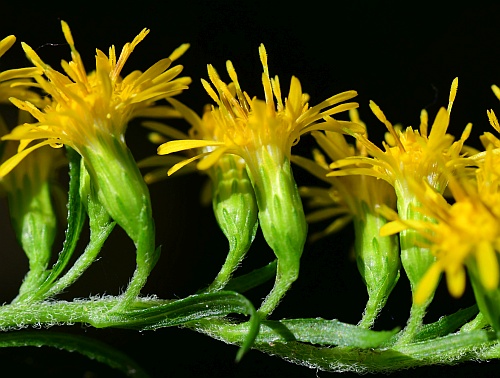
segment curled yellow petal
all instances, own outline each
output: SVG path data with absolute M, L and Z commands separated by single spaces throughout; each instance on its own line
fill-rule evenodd
M 198 148 L 212 146 L 220 146 L 225 144 L 221 142 L 202 140 L 177 140 L 175 141 L 171 141 L 166 143 L 159 146 L 157 152 L 159 155 L 163 155 L 175 152 L 177 152 L 194 148 Z
M 41 70 L 39 68 L 33 67 L 29 67 L 25 68 L 13 69 L 2 72 L 0 72 L 0 82 L 1 82 L 14 79 L 21 78 L 33 77 L 41 74 Z M 15 85 L 17 83 L 11 83 Z

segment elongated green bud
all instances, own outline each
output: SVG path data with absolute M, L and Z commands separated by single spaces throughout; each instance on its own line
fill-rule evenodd
M 425 240 L 416 230 L 408 229 L 400 232 L 401 257 L 401 261 L 410 282 L 413 294 L 419 282 L 435 260 L 434 254 L 427 248 L 423 247 Z M 421 220 L 428 219 L 417 210 L 420 205 L 418 201 L 414 198 L 409 201 L 398 197 L 398 212 L 401 218 L 405 220 Z
M 397 342 L 400 345 L 411 341 L 422 325 L 426 310 L 428 306 L 433 300 L 435 289 L 429 293 L 428 299 L 422 303 L 417 303 L 414 298 L 417 286 L 425 274 L 435 261 L 435 258 L 429 248 L 423 247 L 426 243 L 425 239 L 419 234 L 417 230 L 407 229 L 400 232 L 401 262 L 409 280 L 413 298 L 409 319 L 405 328 L 401 333 Z M 407 187 L 396 185 L 395 188 L 397 199 L 397 207 L 399 216 L 403 220 L 424 220 L 433 221 L 417 210 L 422 205 Z
M 252 170 L 248 169 L 249 175 L 253 185 L 259 210 L 259 221 L 265 240 L 274 252 L 278 260 L 277 275 L 275 285 L 272 291 L 267 297 L 259 310 L 261 314 L 267 315 L 276 307 L 279 301 L 297 278 L 299 273 L 300 260 L 307 235 L 307 225 L 301 199 L 292 172 L 289 159 L 282 156 L 279 150 L 272 150 L 272 145 L 260 149 L 256 155 L 259 164 L 253 164 Z
M 130 151 L 122 138 L 119 139 L 111 135 L 107 135 L 99 140 L 100 146 L 90 146 L 81 151 L 86 169 L 89 173 L 91 183 L 96 187 L 99 201 L 114 221 L 122 227 L 135 244 L 137 250 L 136 261 L 136 269 L 129 285 L 125 293 L 121 307 L 125 307 L 138 296 L 159 256 L 159 250 L 155 250 L 155 235 L 149 191 Z
M 253 189 L 245 169 L 245 165 L 241 158 L 233 155 L 227 155 L 220 158 L 217 164 L 209 170 L 213 186 L 213 195 L 212 199 L 214 214 L 219 226 L 229 242 L 229 252 L 224 265 L 209 290 L 218 290 L 223 288 L 251 246 L 257 230 L 258 225 L 257 216 L 258 212 L 257 205 Z
M 377 213 L 363 202 L 361 206 L 364 215 L 362 218 L 358 217 L 354 217 L 355 234 L 355 247 L 357 266 L 367 289 L 369 299 L 365 309 L 362 320 L 359 325 L 368 328 L 372 326 L 381 309 L 383 308 L 390 294 L 398 281 L 400 274 L 400 266 L 399 245 L 397 235 L 384 236 L 380 236 L 380 229 L 387 221 L 384 217 Z

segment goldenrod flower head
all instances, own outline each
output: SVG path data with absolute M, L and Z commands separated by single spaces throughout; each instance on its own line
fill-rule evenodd
M 254 191 L 250 182 L 243 159 L 235 155 L 224 155 L 217 162 L 204 172 L 210 177 L 211 186 L 206 186 L 202 193 L 202 203 L 212 203 L 214 213 L 217 223 L 228 240 L 230 247 L 226 261 L 215 280 L 207 290 L 212 291 L 219 290 L 224 287 L 250 247 L 258 227 L 257 216 L 258 211 Z M 154 132 L 149 135 L 152 142 L 165 142 L 166 138 L 181 139 L 195 138 L 214 139 L 215 124 L 210 111 L 206 111 L 201 118 L 192 110 L 178 101 L 169 99 L 177 112 L 190 123 L 191 127 L 188 135 L 174 128 L 162 123 L 154 121 L 146 121 L 142 125 Z M 138 163 L 139 167 L 161 167 L 145 174 L 144 178 L 147 183 L 151 183 L 166 178 L 166 167 L 172 166 L 178 163 L 182 166 L 192 161 L 184 156 L 172 155 L 166 155 L 146 158 Z M 186 155 L 197 158 L 193 150 L 188 150 Z M 186 173 L 189 169 L 184 169 L 180 172 Z
M 163 155 L 191 149 L 197 149 L 195 156 L 173 166 L 167 173 L 173 173 L 187 164 L 201 158 L 196 167 L 200 170 L 206 170 L 216 165 L 224 154 L 236 155 L 244 161 L 247 173 L 254 191 L 259 213 L 259 220 L 265 239 L 278 258 L 277 277 L 274 288 L 261 307 L 260 312 L 265 315 L 272 311 L 288 288 L 298 275 L 300 260 L 307 232 L 307 227 L 300 197 L 290 166 L 291 147 L 296 144 L 304 133 L 316 130 L 328 130 L 342 132 L 363 132 L 363 128 L 351 122 L 334 120 L 331 115 L 357 107 L 356 103 L 339 104 L 356 96 L 356 91 L 349 91 L 333 96 L 313 107 L 308 106 L 309 97 L 303 93 L 299 80 L 292 76 L 288 97 L 283 101 L 278 77 L 270 78 L 265 47 L 260 45 L 259 53 L 263 68 L 262 81 L 264 89 L 265 100 L 252 98 L 241 89 L 235 70 L 231 62 L 227 61 L 227 70 L 232 82 L 228 85 L 222 81 L 213 66 L 208 65 L 208 73 L 211 84 L 202 79 L 203 86 L 216 105 L 209 108 L 201 119 L 181 111 L 193 127 L 189 139 L 170 141 L 158 147 L 158 154 Z
M 124 46 L 117 60 L 114 46 L 110 47 L 108 57 L 101 50 L 96 51 L 96 70 L 87 74 L 81 58 L 75 46 L 71 32 L 67 24 L 62 20 L 63 33 L 71 49 L 72 61 L 61 63 L 65 74 L 58 72 L 43 62 L 34 50 L 26 44 L 22 46 L 31 61 L 44 76 L 36 76 L 37 84 L 53 98 L 51 104 L 40 110 L 33 103 L 13 98 L 12 102 L 21 109 L 29 112 L 37 119 L 38 123 L 20 125 L 2 139 L 20 140 L 19 153 L 0 168 L 0 176 L 7 174 L 22 158 L 35 149 L 48 144 L 56 148 L 64 144 L 70 146 L 84 156 L 84 148 L 90 148 L 100 140 L 111 137 L 122 139 L 129 121 L 139 115 L 155 114 L 155 101 L 177 94 L 186 88 L 191 79 L 184 77 L 174 79 L 182 72 L 182 66 L 170 67 L 171 62 L 177 58 L 187 49 L 188 45 L 183 45 L 168 58 L 159 61 L 144 72 L 134 71 L 125 77 L 121 77 L 123 66 L 134 49 L 149 33 L 149 29 L 143 29 L 133 41 Z M 34 140 L 44 140 L 28 148 Z
M 446 178 L 441 169 L 443 165 L 436 163 L 441 160 L 447 164 L 453 164 L 459 157 L 464 143 L 470 134 L 471 124 L 467 125 L 459 141 L 453 142 L 453 136 L 447 133 L 451 109 L 455 97 L 458 82 L 456 78 L 452 85 L 449 102 L 448 109 L 441 108 L 438 113 L 433 123 L 430 133 L 428 133 L 428 118 L 427 113 L 424 109 L 421 114 L 421 123 L 418 131 L 408 126 L 404 131 L 395 127 L 389 122 L 380 108 L 371 100 L 370 108 L 380 121 L 385 124 L 389 132 L 386 136 L 386 140 L 383 144 L 383 150 L 368 140 L 364 134 L 355 134 L 356 138 L 365 146 L 368 152 L 373 158 L 361 157 L 348 158 L 332 163 L 331 168 L 338 169 L 329 175 L 336 176 L 355 174 L 364 174 L 385 180 L 395 187 L 399 185 L 405 188 L 408 179 L 424 180 L 442 192 L 446 185 Z
M 399 278 L 400 261 L 399 256 L 399 245 L 396 237 L 380 237 L 379 232 L 380 227 L 385 224 L 387 220 L 376 210 L 381 206 L 395 207 L 395 191 L 388 183 L 370 176 L 362 175 L 345 176 L 341 177 L 327 176 L 330 170 L 325 156 L 317 150 L 313 150 L 314 161 L 298 156 L 292 156 L 292 161 L 307 170 L 320 179 L 330 184 L 330 188 L 309 187 L 301 188 L 301 196 L 311 198 L 309 204 L 319 209 L 305 217 L 309 222 L 323 220 L 334 217 L 334 221 L 324 230 L 311 236 L 312 240 L 322 237 L 339 230 L 349 222 L 354 221 L 355 238 L 354 249 L 358 268 L 368 291 L 369 299 L 363 318 L 359 325 L 370 328 L 379 312 Z M 343 134 L 326 131 L 311 133 L 327 156 L 334 161 L 354 156 L 366 157 L 366 150 L 363 145 L 357 141 L 355 145 L 349 144 Z M 363 126 L 356 109 L 351 109 L 350 114 L 351 120 Z
M 454 204 L 449 204 L 442 195 L 428 185 L 423 189 L 414 188 L 418 198 L 423 204 L 419 211 L 435 220 L 433 222 L 422 220 L 403 220 L 392 214 L 396 220 L 381 228 L 381 235 L 389 235 L 407 229 L 417 230 L 425 239 L 427 244 L 436 259 L 418 284 L 414 299 L 415 303 L 424 303 L 435 290 L 441 273 L 445 272 L 449 291 L 455 297 L 461 296 L 465 288 L 466 273 L 465 268 L 473 259 L 477 264 L 482 286 L 488 291 L 497 288 L 499 281 L 499 267 L 497 255 L 500 251 L 500 218 L 492 212 L 490 206 L 482 200 L 480 188 L 474 188 L 470 182 L 460 183 L 454 179 L 450 179 L 450 188 L 455 200 Z M 500 203 L 500 196 L 497 196 L 497 207 Z
M 29 88 L 37 85 L 32 80 L 33 77 L 42 73 L 38 68 L 32 67 L 29 68 L 20 68 L 7 70 L 0 73 L 0 103 L 7 103 L 9 98 L 13 96 L 22 99 L 30 101 L 40 106 L 47 102 Z M 11 35 L 0 40 L 0 59 L 12 46 L 16 40 L 15 36 Z
M 122 78 L 122 70 L 131 53 L 148 33 L 149 29 L 144 29 L 129 43 L 125 44 L 118 58 L 114 46 L 110 47 L 108 56 L 97 49 L 95 71 L 87 73 L 74 43 L 73 37 L 67 24 L 62 20 L 62 31 L 71 50 L 72 61 L 61 63 L 64 73 L 58 72 L 46 64 L 31 47 L 23 43 L 23 48 L 30 60 L 44 74 L 35 78 L 40 88 L 50 96 L 52 102 L 41 110 L 31 102 L 13 98 L 11 100 L 19 109 L 28 111 L 39 122 L 22 124 L 1 139 L 20 141 L 18 153 L 0 166 L 0 177 L 5 176 L 25 157 L 33 151 L 46 145 L 57 148 L 67 145 L 83 157 L 83 165 L 89 175 L 91 184 L 96 194 L 94 199 L 125 231 L 137 247 L 137 266 L 120 307 L 128 304 L 138 295 L 158 257 L 159 251 L 155 248 L 154 227 L 149 192 L 132 155 L 125 142 L 124 134 L 128 123 L 134 117 L 148 115 L 158 116 L 162 109 L 158 110 L 156 101 L 175 95 L 186 89 L 191 79 L 184 77 L 175 79 L 182 72 L 182 66 L 170 67 L 172 61 L 179 58 L 189 45 L 183 45 L 173 52 L 170 57 L 159 61 L 144 72 L 134 71 Z M 162 115 L 171 115 L 173 111 L 167 112 Z
M 208 65 L 208 74 L 213 87 L 207 81 L 202 80 L 203 86 L 217 106 L 213 106 L 204 117 L 203 129 L 196 132 L 198 140 L 184 140 L 167 142 L 158 148 L 158 153 L 162 155 L 193 148 L 206 148 L 203 153 L 197 155 L 197 159 L 204 157 L 197 165 L 200 170 L 206 169 L 213 165 L 221 155 L 227 153 L 239 155 L 248 163 L 256 167 L 261 163 L 256 155 L 256 151 L 266 149 L 279 160 L 290 157 L 291 147 L 296 144 L 304 133 L 316 130 L 329 130 L 345 132 L 349 128 L 359 132 L 359 127 L 351 122 L 339 121 L 329 117 L 334 114 L 357 107 L 356 103 L 339 104 L 356 96 L 356 91 L 347 91 L 331 97 L 313 107 L 309 107 L 308 102 L 309 97 L 302 92 L 301 84 L 296 77 L 292 77 L 288 96 L 283 102 L 279 78 L 270 79 L 265 48 L 262 44 L 258 49 L 263 68 L 262 80 L 264 88 L 265 101 L 251 97 L 241 89 L 233 64 L 227 61 L 227 70 L 232 82 L 228 85 L 222 81 L 213 66 Z M 168 173 L 172 173 L 184 165 L 175 165 Z

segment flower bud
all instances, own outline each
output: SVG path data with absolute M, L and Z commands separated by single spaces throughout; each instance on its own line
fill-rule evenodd
M 365 202 L 361 202 L 361 208 L 363 212 L 363 217 L 354 216 L 355 238 L 355 246 L 356 258 L 358 269 L 367 288 L 368 296 L 369 297 L 362 320 L 359 325 L 366 327 L 371 327 L 380 311 L 384 306 L 390 294 L 398 281 L 400 274 L 400 268 L 399 245 L 397 235 L 380 236 L 380 230 L 383 225 L 387 223 L 386 219 L 368 206 Z
M 121 226 L 134 243 L 137 249 L 136 262 L 136 269 L 125 294 L 123 306 L 125 306 L 137 296 L 144 285 L 159 256 L 159 249 L 155 250 L 154 222 L 152 216 L 152 212 L 149 191 L 133 157 L 123 139 L 110 135 L 100 138 L 101 146 L 90 146 L 81 151 L 86 169 L 90 176 L 90 181 L 97 191 L 98 199 L 109 215 L 117 224 Z
M 257 205 L 253 189 L 245 169 L 244 161 L 236 155 L 225 155 L 209 170 L 213 185 L 212 203 L 215 217 L 219 226 L 229 242 L 230 249 L 225 263 L 209 290 L 215 290 L 222 289 L 249 249 L 255 236 L 258 226 L 257 216 L 258 212 Z
M 291 170 L 289 158 L 281 157 L 278 149 L 273 150 L 272 146 L 266 146 L 256 151 L 255 157 L 257 161 L 252 164 L 253 169 L 247 169 L 254 188 L 259 210 L 259 221 L 265 240 L 272 249 L 278 259 L 277 276 L 274 288 L 262 305 L 259 311 L 263 314 L 269 314 L 297 278 L 299 273 L 300 260 L 307 235 L 307 225 L 299 192 Z
M 416 230 L 411 229 L 407 229 L 400 232 L 401 257 L 401 261 L 410 282 L 412 293 L 414 293 L 418 284 L 435 260 L 435 258 L 429 248 L 424 247 L 427 243 L 424 237 Z M 404 194 L 404 192 L 396 190 L 398 198 L 397 206 L 399 215 L 402 219 L 410 221 L 425 221 L 433 222 L 430 218 L 417 209 L 423 205 L 411 194 Z

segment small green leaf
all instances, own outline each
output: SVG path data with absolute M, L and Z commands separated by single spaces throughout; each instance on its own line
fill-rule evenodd
M 266 282 L 274 278 L 276 274 L 277 260 L 276 260 L 263 267 L 256 269 L 249 273 L 241 276 L 236 277 L 230 280 L 226 286 L 224 290 L 231 291 L 235 291 L 241 293 L 245 292 Z
M 201 294 L 192 295 L 186 298 L 166 303 L 143 309 L 129 311 L 122 313 L 114 314 L 102 320 L 101 323 L 91 323 L 96 327 L 110 327 L 129 328 L 143 330 L 153 330 L 159 328 L 183 325 L 203 319 L 224 316 L 230 314 L 240 314 L 249 315 L 250 319 L 247 323 L 247 332 L 242 338 L 241 346 L 237 354 L 236 361 L 239 361 L 243 356 L 252 346 L 259 331 L 259 326 L 260 322 L 255 309 L 251 302 L 239 293 L 226 291 L 220 291 L 215 293 Z
M 439 320 L 433 323 L 424 325 L 414 338 L 414 341 L 417 342 L 447 335 L 457 330 L 469 320 L 478 313 L 478 309 L 477 305 L 474 305 L 465 309 L 462 309 L 451 315 L 441 317 Z
M 69 183 L 68 202 L 68 213 L 67 217 L 68 223 L 65 234 L 65 238 L 62 251 L 60 252 L 57 260 L 47 277 L 37 292 L 33 296 L 34 299 L 41 297 L 49 290 L 53 283 L 59 276 L 66 267 L 72 256 L 78 242 L 85 219 L 85 211 L 79 195 L 80 167 L 80 156 L 75 151 L 68 147 L 67 150 L 67 155 L 69 162 L 69 175 L 70 179 Z

